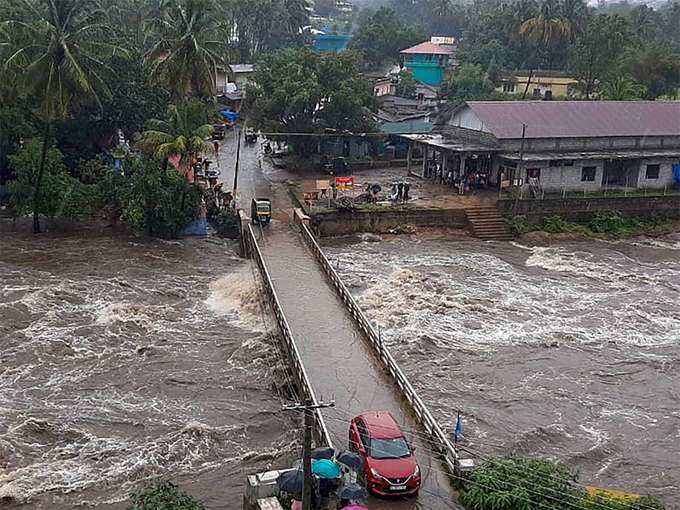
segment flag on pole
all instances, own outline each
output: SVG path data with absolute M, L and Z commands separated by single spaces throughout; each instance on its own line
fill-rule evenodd
M 454 443 L 457 443 L 462 435 L 463 429 L 463 427 L 460 413 L 457 414 L 457 419 L 454 431 Z

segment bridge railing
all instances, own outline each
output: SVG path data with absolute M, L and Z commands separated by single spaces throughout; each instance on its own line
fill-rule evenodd
M 411 384 L 385 345 L 380 334 L 375 329 L 363 312 L 319 246 L 316 239 L 307 225 L 301 224 L 302 236 L 306 244 L 311 250 L 327 277 L 333 285 L 360 329 L 370 342 L 382 364 L 395 382 L 408 402 L 415 416 L 430 437 L 433 450 L 438 452 L 447 468 L 454 477 L 458 478 L 460 461 L 458 453 Z
M 265 292 L 268 298 L 285 345 L 285 349 L 290 362 L 290 366 L 295 377 L 298 388 L 315 406 L 318 402 L 297 348 L 296 343 L 276 293 L 269 273 L 252 227 L 248 223 L 247 228 L 243 229 L 243 239 L 246 255 L 254 260 L 258 268 L 264 283 Z M 316 437 L 318 445 L 333 446 L 331 438 L 320 410 L 315 408 L 314 412 Z

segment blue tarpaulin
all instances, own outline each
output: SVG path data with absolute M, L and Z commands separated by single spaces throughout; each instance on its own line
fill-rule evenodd
M 680 164 L 674 164 L 672 168 L 673 168 L 673 173 L 675 180 L 676 183 L 680 184 Z
M 229 110 L 221 110 L 220 112 L 224 118 L 228 120 L 230 122 L 236 122 L 239 118 L 239 114 L 240 113 Z
M 199 218 L 189 223 L 180 233 L 180 237 L 191 236 L 203 236 L 207 235 L 207 222 L 206 218 Z

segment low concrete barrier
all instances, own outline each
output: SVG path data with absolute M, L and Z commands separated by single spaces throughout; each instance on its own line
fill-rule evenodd
M 461 459 L 455 448 L 425 405 L 396 362 L 378 334 L 336 272 L 319 246 L 314 236 L 308 227 L 302 223 L 301 227 L 303 239 L 317 260 L 330 282 L 334 287 L 343 301 L 353 319 L 369 341 L 385 369 L 393 379 L 401 391 L 419 422 L 432 439 L 432 449 L 439 453 L 444 464 L 452 475 L 457 479 L 463 478 L 464 471 L 469 471 L 475 466 L 470 459 Z
M 250 224 L 245 224 L 243 237 L 246 256 L 254 260 L 263 279 L 265 291 L 270 303 L 284 343 L 290 366 L 295 377 L 298 390 L 316 406 L 318 401 L 315 395 L 297 348 L 296 343 L 283 311 L 254 233 Z M 320 410 L 316 408 L 314 412 L 315 424 L 315 430 L 317 446 L 324 445 L 332 447 L 333 445 L 326 425 Z

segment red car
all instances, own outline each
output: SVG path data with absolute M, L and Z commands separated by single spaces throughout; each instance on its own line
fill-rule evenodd
M 417 495 L 421 482 L 420 470 L 412 449 L 409 445 L 396 422 L 389 412 L 367 412 L 352 419 L 349 431 L 349 449 L 364 457 L 364 473 L 369 491 L 380 496 L 394 496 Z

